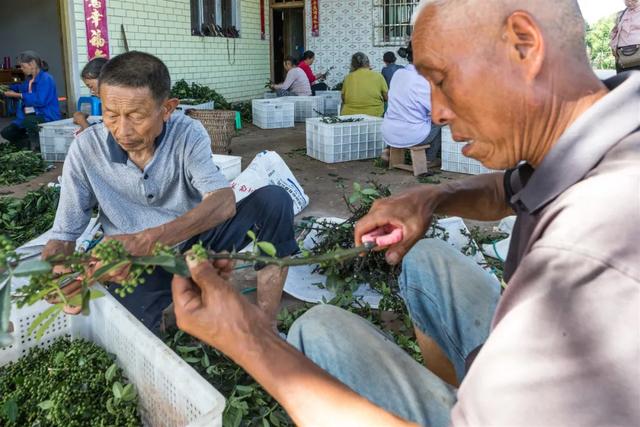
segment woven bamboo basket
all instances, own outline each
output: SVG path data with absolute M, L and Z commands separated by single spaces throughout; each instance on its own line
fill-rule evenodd
M 201 121 L 210 136 L 212 152 L 215 154 L 230 154 L 231 139 L 235 136 L 235 121 L 236 111 L 210 110 L 203 110 L 189 109 L 185 113 L 194 119 Z

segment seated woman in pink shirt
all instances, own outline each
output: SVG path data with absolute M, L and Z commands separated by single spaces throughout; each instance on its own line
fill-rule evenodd
M 304 71 L 297 67 L 297 60 L 290 56 L 289 56 L 284 59 L 284 67 L 287 72 L 285 81 L 281 84 L 277 84 L 271 85 L 271 88 L 276 91 L 278 97 L 287 96 L 311 96 L 312 93 L 309 81 Z

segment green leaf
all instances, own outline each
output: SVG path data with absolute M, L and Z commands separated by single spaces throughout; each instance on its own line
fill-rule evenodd
M 13 274 L 18 277 L 20 277 L 47 273 L 51 272 L 53 267 L 49 262 L 35 259 L 20 263 L 13 271 Z
M 362 190 L 362 194 L 369 196 L 378 196 L 379 194 L 380 193 L 376 190 L 372 188 L 364 188 L 366 189 Z
M 353 185 L 354 191 L 359 192 L 360 192 L 362 188 L 360 184 L 356 182 L 354 182 Z
M 45 400 L 37 405 L 40 409 L 44 410 L 48 410 L 52 408 L 54 406 L 54 402 L 51 400 Z
M 11 400 L 6 401 L 3 406 L 3 411 L 5 416 L 10 422 L 14 422 L 16 421 L 18 417 L 19 409 L 17 403 L 14 399 L 9 399 Z
M 350 204 L 354 204 L 359 201 L 361 200 L 361 194 L 357 193 L 353 193 L 349 198 L 349 202 Z
M 128 384 L 124 386 L 122 394 L 122 400 L 126 402 L 130 402 L 136 399 L 137 395 L 137 393 L 135 388 L 132 384 Z
M 124 261 L 120 261 L 111 263 L 104 265 L 98 269 L 94 272 L 93 277 L 95 280 L 99 280 L 103 276 L 109 273 L 116 271 L 120 269 L 130 262 L 126 260 Z
M 111 383 L 112 381 L 115 377 L 117 373 L 117 369 L 118 369 L 117 365 L 114 363 L 106 370 L 105 375 L 105 376 L 107 383 Z
M 117 412 L 115 408 L 114 407 L 113 398 L 109 398 L 106 403 L 107 412 L 112 415 L 116 416 L 117 414 Z
M 60 351 L 56 353 L 56 354 L 54 357 L 54 365 L 59 365 L 64 362 L 66 356 L 64 352 Z
M 117 381 L 113 384 L 112 389 L 112 391 L 115 399 L 118 400 L 122 400 L 124 389 L 121 383 Z
M 82 293 L 82 299 L 81 303 L 82 313 L 84 316 L 88 316 L 90 312 L 90 308 L 89 308 L 91 297 L 91 292 L 89 288 L 85 288 Z
M 105 296 L 105 294 L 99 290 L 91 289 L 90 292 L 90 300 L 93 300 L 101 298 Z
M 171 267 L 163 266 L 166 271 L 172 274 L 176 274 L 186 278 L 190 277 L 190 272 L 187 264 L 185 260 L 181 257 L 175 259 L 175 266 Z
M 56 304 L 51 306 L 37 316 L 32 322 L 29 327 L 27 331 L 28 335 L 31 335 L 36 328 L 44 321 L 50 317 L 54 313 L 62 308 L 60 304 Z
M 200 362 L 200 358 L 194 357 L 187 357 L 183 359 L 188 363 L 196 363 Z
M 176 348 L 179 352 L 184 354 L 196 352 L 202 349 L 198 346 L 177 346 Z
M 254 387 L 252 386 L 241 385 L 237 385 L 236 384 L 235 389 L 239 394 L 240 395 L 244 395 L 253 393 L 254 389 Z
M 263 427 L 270 427 L 270 423 L 268 422 L 266 418 L 262 418 L 262 423 Z
M 275 247 L 272 243 L 268 242 L 260 241 L 262 242 L 257 242 L 257 245 L 260 249 L 263 252 L 267 255 L 271 257 L 275 257 L 277 252 L 277 251 Z
M 10 276 L 2 288 L 0 290 L 0 348 L 10 345 L 13 341 L 11 337 L 8 333 L 10 322 L 11 298 L 10 299 L 11 283 L 11 278 Z
M 204 353 L 204 355 L 201 360 L 201 363 L 204 368 L 206 368 L 210 367 L 210 360 L 208 355 L 206 354 L 208 353 Z
M 252 230 L 248 230 L 250 231 L 247 231 L 247 235 L 251 240 L 255 242 L 257 239 L 256 235 L 255 234 Z
M 153 266 L 167 267 L 171 268 L 176 266 L 176 257 L 169 255 L 159 255 L 155 256 L 137 257 L 132 260 L 132 265 Z

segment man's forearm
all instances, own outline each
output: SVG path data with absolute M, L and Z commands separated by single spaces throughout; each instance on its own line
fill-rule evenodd
M 236 358 L 237 362 L 277 400 L 281 403 L 296 425 L 305 426 L 344 426 L 367 425 L 403 426 L 414 425 L 386 411 L 354 392 L 321 369 L 297 350 L 269 331 L 262 333 L 252 332 L 249 343 Z
M 156 242 L 169 246 L 173 246 L 211 229 L 232 217 L 235 215 L 235 197 L 232 189 L 227 188 L 208 194 L 199 205 L 185 214 L 170 222 L 149 230 L 155 237 Z
M 493 173 L 480 175 L 457 181 L 439 185 L 440 192 L 435 210 L 435 214 L 440 214 L 484 221 L 495 221 L 513 214 L 511 207 L 507 204 L 503 185 L 504 173 Z

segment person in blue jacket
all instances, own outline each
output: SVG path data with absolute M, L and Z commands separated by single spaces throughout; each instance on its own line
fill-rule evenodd
M 61 118 L 55 81 L 47 71 L 48 66 L 35 51 L 25 51 L 18 55 L 17 62 L 24 73 L 26 78 L 24 82 L 11 85 L 9 91 L 4 92 L 5 97 L 19 99 L 15 121 L 0 131 L 0 135 L 14 145 L 20 148 L 28 148 L 35 149 L 39 147 L 38 128 L 39 123 L 61 120 Z

